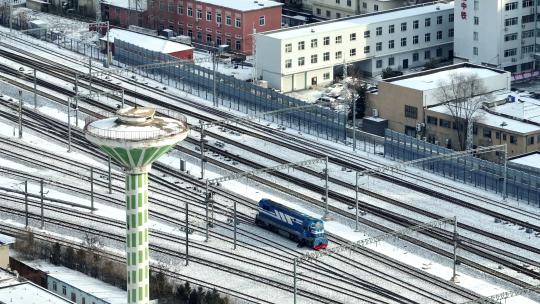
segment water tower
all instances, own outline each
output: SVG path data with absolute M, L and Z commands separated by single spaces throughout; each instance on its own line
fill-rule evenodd
M 126 230 L 127 287 L 128 303 L 149 304 L 149 255 L 148 222 L 148 175 L 152 162 L 168 151 L 187 136 L 188 128 L 185 117 L 178 115 L 173 118 L 156 116 L 156 109 L 143 107 L 128 108 L 119 109 L 114 117 L 97 120 L 93 118 L 86 121 L 84 131 L 87 139 L 99 147 L 118 162 L 124 166 L 126 174 L 125 186 L 126 218 Z

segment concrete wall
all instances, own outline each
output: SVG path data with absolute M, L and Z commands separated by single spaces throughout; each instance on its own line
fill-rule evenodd
M 82 304 L 83 298 L 85 299 L 85 304 L 93 304 L 91 303 L 100 304 L 108 304 L 108 302 L 104 301 L 86 293 L 72 286 L 67 282 L 64 282 L 52 277 L 48 276 L 47 279 L 47 289 L 60 296 L 67 299 L 72 301 L 78 304 Z M 56 290 L 54 289 L 56 285 Z M 73 298 L 72 296 L 76 296 Z
M 9 246 L 7 245 L 1 245 L 0 248 L 0 268 L 8 268 L 9 266 Z

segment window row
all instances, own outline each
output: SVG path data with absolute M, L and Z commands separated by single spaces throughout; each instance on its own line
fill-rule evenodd
M 306 49 L 306 41 L 301 41 L 297 43 L 296 50 L 301 51 Z M 319 39 L 311 39 L 309 43 L 311 49 L 317 48 L 319 44 Z M 285 46 L 285 53 L 293 53 L 293 44 L 288 42 Z M 425 33 L 423 37 L 423 42 L 431 42 L 432 38 L 432 33 Z M 437 40 L 441 40 L 444 38 L 443 31 L 436 31 L 434 39 Z M 399 41 L 401 47 L 406 47 L 408 43 L 408 37 L 402 37 Z M 394 39 L 388 40 L 387 45 L 388 49 L 394 49 L 396 44 Z M 421 39 L 419 35 L 414 35 L 411 40 L 413 45 L 418 44 Z M 383 47 L 383 42 L 377 42 L 375 47 L 376 51 L 382 51 Z M 326 46 L 330 45 L 330 37 L 323 37 L 323 45 Z M 335 44 L 342 44 L 342 36 L 335 36 Z M 454 28 L 448 30 L 448 38 L 454 37 Z M 351 34 L 350 39 L 355 42 L 356 39 L 356 34 Z M 368 51 L 370 46 L 367 46 Z

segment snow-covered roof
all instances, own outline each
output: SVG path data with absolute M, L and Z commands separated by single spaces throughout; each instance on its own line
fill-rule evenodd
M 460 66 L 454 69 L 445 69 L 441 71 L 433 73 L 419 73 L 419 76 L 413 76 L 416 74 L 412 74 L 408 77 L 399 77 L 396 81 L 388 80 L 393 84 L 418 90 L 425 91 L 432 90 L 438 88 L 441 82 L 446 83 L 450 82 L 450 75 L 455 74 L 465 74 L 463 75 L 476 74 L 480 80 L 481 79 L 487 78 L 501 74 L 491 69 L 476 67 L 464 67 Z
M 328 21 L 294 27 L 266 32 L 261 34 L 278 39 L 292 39 L 299 38 L 317 33 L 321 33 L 341 31 L 365 25 L 395 20 L 438 12 L 447 11 L 453 11 L 454 7 L 454 1 L 448 3 L 428 4 L 421 6 L 417 6 L 410 8 L 401 8 L 383 12 L 344 18 Z M 239 0 L 229 0 L 234 2 Z M 221 0 L 214 0 L 218 2 Z
M 514 117 L 521 119 L 528 120 L 533 122 L 540 123 L 540 100 L 532 97 L 530 93 L 525 93 L 511 92 L 506 94 L 507 96 L 510 95 L 514 97 L 515 102 L 507 102 L 489 109 L 495 112 Z
M 540 132 L 540 126 L 496 114 L 490 113 L 482 109 L 480 109 L 475 112 L 474 118 L 478 119 L 479 123 L 493 128 L 502 129 L 510 131 L 517 133 L 526 134 L 534 132 Z M 450 115 L 450 110 L 447 105 L 441 105 L 437 106 L 428 108 L 428 110 L 439 113 Z
M 14 275 L 4 270 L 0 269 L 0 303 L 36 304 L 51 304 L 74 303 L 66 299 L 61 297 L 29 281 L 20 282 Z
M 110 29 L 109 36 L 109 40 L 113 42 L 116 39 L 129 43 L 148 50 L 162 53 L 169 54 L 181 51 L 189 50 L 193 49 L 192 47 L 187 45 L 160 38 L 142 34 L 126 30 L 118 29 Z M 106 36 L 100 39 L 106 42 Z
M 280 6 L 284 4 L 275 1 L 267 0 L 198 0 L 197 2 L 201 3 L 205 3 L 217 6 L 228 8 L 239 11 L 249 11 L 262 9 L 266 8 Z
M 134 0 L 102 0 L 102 3 L 105 4 L 113 6 L 127 9 L 131 10 L 135 10 L 136 8 L 136 1 Z M 141 0 L 140 3 L 140 7 L 139 11 L 146 11 L 147 9 L 147 1 L 145 0 Z
M 0 246 L 3 245 L 8 245 L 14 243 L 15 243 L 15 238 L 12 237 L 7 235 L 1 234 L 0 235 Z
M 96 279 L 74 270 L 61 266 L 56 266 L 44 261 L 33 261 L 29 262 L 25 261 L 24 263 L 31 267 L 38 269 L 44 272 L 49 276 L 65 283 L 88 294 L 112 304 L 125 304 L 126 300 L 126 292 L 119 288 Z M 48 302 L 39 302 L 43 304 Z
M 540 169 L 540 152 L 536 152 L 534 153 L 528 154 L 523 156 L 514 158 L 508 161 L 518 164 L 532 167 Z

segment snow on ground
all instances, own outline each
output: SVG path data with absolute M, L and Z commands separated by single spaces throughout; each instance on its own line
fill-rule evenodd
M 253 79 L 253 67 L 232 63 L 228 63 L 220 61 L 218 65 L 217 72 L 227 75 L 232 76 L 240 80 L 244 80 Z M 195 51 L 194 54 L 194 59 L 197 65 L 204 67 L 211 70 L 213 69 L 213 66 L 210 54 L 199 51 Z

